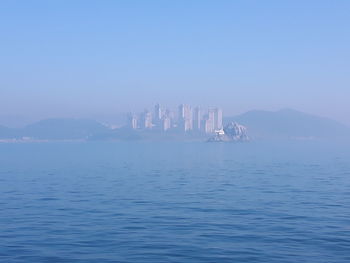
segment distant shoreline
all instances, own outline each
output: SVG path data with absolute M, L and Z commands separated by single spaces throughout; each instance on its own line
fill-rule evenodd
M 59 142 L 86 142 L 89 140 L 81 139 L 68 139 L 58 140 L 40 139 L 0 139 L 0 143 L 36 143 L 42 143 Z

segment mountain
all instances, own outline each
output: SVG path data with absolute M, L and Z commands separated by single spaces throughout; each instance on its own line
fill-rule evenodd
M 253 139 L 329 139 L 333 140 L 340 139 L 350 139 L 350 128 L 336 121 L 330 119 L 312 115 L 294 110 L 285 109 L 276 112 L 266 111 L 250 111 L 240 115 L 232 117 L 224 118 L 224 124 L 228 124 L 232 122 L 230 129 L 226 129 L 225 136 L 232 135 L 231 139 L 241 134 Z M 0 125 L 0 139 L 9 139 L 27 137 L 32 139 L 47 140 L 79 140 L 83 139 L 96 140 L 185 140 L 197 138 L 197 135 L 186 134 L 186 136 L 172 132 L 161 134 L 150 131 L 137 131 L 126 128 L 115 129 L 111 129 L 94 120 L 84 119 L 47 119 L 32 124 L 22 128 L 9 128 Z M 239 129 L 242 125 L 248 130 Z M 240 124 L 239 126 L 233 124 L 236 122 Z
M 84 119 L 46 119 L 27 126 L 20 130 L 21 136 L 30 137 L 36 139 L 50 139 L 54 140 L 75 139 L 84 139 L 94 134 L 107 132 L 110 129 L 96 121 L 92 120 Z
M 310 138 L 326 138 L 331 139 L 350 138 L 350 128 L 334 120 L 305 113 L 289 109 L 283 109 L 276 112 L 255 110 L 247 112 L 238 116 L 230 117 L 224 119 L 224 123 L 235 121 L 247 127 L 249 136 L 255 138 L 274 139 L 293 138 L 307 139 Z

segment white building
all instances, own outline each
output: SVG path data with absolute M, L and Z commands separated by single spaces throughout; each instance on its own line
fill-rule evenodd
M 141 114 L 140 123 L 140 128 L 147 129 L 151 129 L 153 126 L 152 119 L 152 115 L 150 111 L 146 110 Z
M 137 129 L 138 127 L 138 123 L 137 118 L 134 114 L 130 113 L 128 115 L 128 127 L 133 129 Z
M 162 116 L 162 112 L 161 108 L 159 104 L 156 104 L 154 110 L 154 123 L 155 125 L 159 125 L 161 124 Z
M 223 127 L 222 115 L 222 110 L 218 108 L 215 108 L 214 111 L 214 129 L 217 130 L 221 130 Z
M 201 112 L 199 107 L 197 107 L 194 109 L 193 116 L 193 129 L 197 131 L 200 131 L 201 129 L 201 120 L 202 122 L 201 116 Z
M 208 112 L 209 113 L 205 116 L 203 124 L 203 129 L 205 133 L 214 133 L 215 129 L 215 110 L 213 109 L 209 109 Z
M 162 120 L 162 122 L 163 126 L 162 124 L 162 130 L 165 131 L 169 130 L 171 127 L 171 118 L 168 116 L 164 116 Z
M 189 131 L 193 129 L 193 124 L 192 111 L 191 107 L 187 105 L 182 104 L 179 106 L 179 110 L 178 123 L 180 128 L 184 131 Z

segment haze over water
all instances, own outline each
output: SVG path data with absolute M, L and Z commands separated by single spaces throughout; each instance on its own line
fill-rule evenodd
M 213 143 L 119 142 L 0 144 L 0 213 L 1 262 L 212 262 L 331 262 L 344 263 L 350 261 L 350 171 L 350 146 L 307 141 L 303 142 L 261 142 L 217 144 Z
M 246 263 L 350 263 L 350 71 L 350 1 L 307 0 L 261 1 L 231 0 L 121 1 L 98 0 L 21 1 L 1 0 L 0 8 L 0 262 L 11 263 L 102 263 L 106 262 L 137 263 L 179 262 L 184 263 Z
M 345 0 L 329 1 L 324 0 L 248 1 L 241 0 L 231 1 L 186 1 L 182 0 L 167 2 L 154 0 L 144 1 L 45 1 L 41 0 L 25 1 L 3 1 L 0 6 L 0 69 L 2 74 L 0 80 L 0 125 L 11 126 L 21 126 L 43 119 L 57 117 L 91 118 L 111 122 L 117 121 L 115 115 L 132 111 L 140 112 L 146 107 L 159 103 L 173 108 L 182 103 L 223 108 L 226 116 L 236 115 L 253 109 L 274 110 L 289 108 L 331 118 L 350 125 L 348 101 L 350 94 L 349 86 L 350 50 L 350 2 Z

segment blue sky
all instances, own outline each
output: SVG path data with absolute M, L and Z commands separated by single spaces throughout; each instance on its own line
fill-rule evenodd
M 107 116 L 132 110 L 139 111 L 158 102 L 174 107 L 181 102 L 206 106 L 217 105 L 222 107 L 227 115 L 236 114 L 252 109 L 276 110 L 287 107 L 334 118 L 350 125 L 350 1 L 341 0 L 331 1 L 202 1 L 106 1 L 34 1 L 2 0 L 0 4 L 0 73 L 0 116 L 20 116 L 24 118 L 71 117 L 90 117 Z

